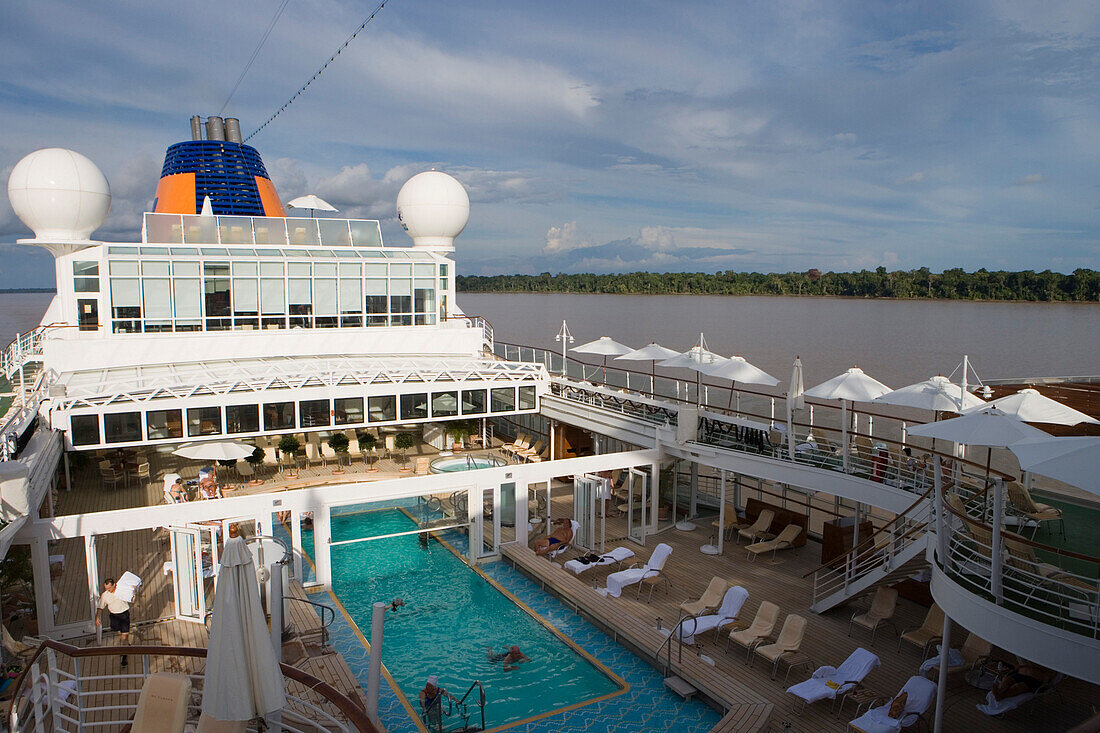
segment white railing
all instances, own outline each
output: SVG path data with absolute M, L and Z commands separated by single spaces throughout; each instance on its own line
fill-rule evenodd
M 233 216 L 215 216 L 145 213 L 143 219 L 142 244 L 282 246 L 287 247 L 334 246 L 341 247 L 383 247 L 378 220 Z
M 42 360 L 44 335 L 46 330 L 46 326 L 39 326 L 30 331 L 16 336 L 0 353 L 0 370 L 7 379 L 11 380 L 26 364 Z

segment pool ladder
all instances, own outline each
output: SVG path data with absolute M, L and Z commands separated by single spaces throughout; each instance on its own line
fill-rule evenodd
M 475 680 L 460 699 L 454 700 L 449 697 L 439 696 L 433 705 L 439 705 L 441 714 L 434 733 L 471 733 L 485 730 L 485 709 L 486 699 L 483 686 L 480 681 Z M 470 720 L 471 714 L 469 710 L 470 703 L 476 705 L 480 715 L 480 726 L 470 726 Z M 462 717 L 462 726 L 447 727 L 447 721 L 451 716 L 456 714 Z M 477 694 L 468 704 L 467 700 L 476 688 Z M 431 724 L 428 720 L 430 717 L 425 710 L 425 720 L 428 724 L 430 729 Z M 441 706 L 446 698 L 447 706 L 445 712 Z

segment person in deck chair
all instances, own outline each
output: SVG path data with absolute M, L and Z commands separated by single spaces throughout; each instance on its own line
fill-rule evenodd
M 559 528 L 547 537 L 536 540 L 533 545 L 536 555 L 542 556 L 559 547 L 564 544 L 570 543 L 573 538 L 572 523 L 567 519 L 561 519 Z

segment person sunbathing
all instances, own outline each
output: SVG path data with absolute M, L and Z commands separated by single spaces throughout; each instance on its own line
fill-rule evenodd
M 1033 663 L 1026 661 L 1004 673 L 997 682 L 991 691 L 995 700 L 999 701 L 1027 693 L 1034 693 L 1041 687 L 1047 684 L 1056 676 L 1055 672 Z
M 561 519 L 559 528 L 552 533 L 547 537 L 536 540 L 532 546 L 537 556 L 543 556 L 556 549 L 571 542 L 573 538 L 572 523 L 567 519 Z
M 489 647 L 487 655 L 489 660 L 494 663 L 500 661 L 504 671 L 511 671 L 517 668 L 520 663 L 531 661 L 520 649 L 517 645 L 511 645 L 506 652 L 494 653 L 492 647 Z

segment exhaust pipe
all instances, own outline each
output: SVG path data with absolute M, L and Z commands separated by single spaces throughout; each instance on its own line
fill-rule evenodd
M 223 118 L 217 116 L 213 116 L 208 118 L 206 125 L 207 140 L 216 141 L 225 141 L 225 130 Z
M 198 141 L 202 140 L 202 124 L 201 117 L 197 115 L 191 117 L 190 122 L 192 138 L 193 141 Z
M 225 134 L 225 139 L 229 142 L 238 143 L 242 143 L 242 138 L 239 119 L 235 118 L 224 118 Z

